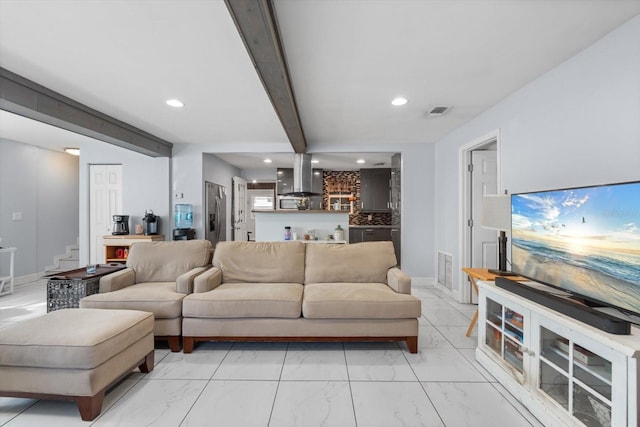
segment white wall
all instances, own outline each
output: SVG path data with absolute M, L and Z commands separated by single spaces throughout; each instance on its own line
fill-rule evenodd
M 80 211 L 80 265 L 85 265 L 89 259 L 89 164 L 121 164 L 123 169 L 123 214 L 130 216 L 130 229 L 131 233 L 137 224 L 142 224 L 142 219 L 147 209 L 153 210 L 154 214 L 160 217 L 159 233 L 164 234 L 166 240 L 172 240 L 173 218 L 170 201 L 171 180 L 170 159 L 165 157 L 155 158 L 141 154 L 99 141 L 91 140 L 81 146 L 80 167 L 80 195 L 79 199 Z
M 338 151 L 335 144 L 322 145 L 318 144 L 310 145 L 308 151 L 312 153 L 363 152 L 385 152 L 402 154 L 401 196 L 402 212 L 401 247 L 402 269 L 414 279 L 421 279 L 428 282 L 433 280 L 435 276 L 434 263 L 434 209 L 436 205 L 434 191 L 434 146 L 430 144 L 399 144 L 391 142 L 387 144 L 366 145 L 356 144 L 343 144 Z
M 54 256 L 64 254 L 67 245 L 76 243 L 79 235 L 78 220 L 78 190 L 79 186 L 78 167 L 78 158 L 64 153 L 6 140 L 0 140 L 0 235 L 3 239 L 1 246 L 17 248 L 15 259 L 15 275 L 19 277 L 43 272 L 46 267 L 53 264 Z M 8 275 L 8 256 L 4 254 L 0 260 L 0 275 Z M 15 211 L 22 214 L 22 221 L 12 221 L 12 215 Z
M 248 181 L 255 180 L 259 182 L 276 182 L 277 178 L 277 170 L 274 166 L 273 168 L 255 169 L 242 169 L 240 176 L 248 180 Z
M 460 272 L 460 209 L 458 196 L 461 186 L 459 165 L 460 147 L 496 129 L 500 130 L 502 187 L 511 193 L 636 180 L 640 178 L 640 15 L 556 68 L 545 74 L 438 142 L 435 148 L 435 249 L 454 254 L 454 283 L 461 283 L 463 278 Z
M 237 143 L 221 144 L 202 143 L 200 144 L 174 144 L 172 162 L 172 185 L 171 189 L 172 205 L 179 203 L 193 204 L 194 210 L 194 226 L 197 238 L 204 238 L 204 228 L 202 207 L 204 200 L 204 181 L 212 182 L 227 187 L 227 239 L 231 238 L 230 230 L 231 224 L 231 178 L 236 175 L 241 177 L 241 171 L 209 153 L 260 152 L 286 152 L 292 150 L 288 143 L 274 143 L 257 144 L 253 143 L 241 144 Z M 183 199 L 175 199 L 175 193 L 183 193 Z

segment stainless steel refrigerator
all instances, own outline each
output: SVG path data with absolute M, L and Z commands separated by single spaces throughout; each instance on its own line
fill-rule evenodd
M 224 186 L 205 181 L 205 205 L 206 209 L 205 216 L 205 239 L 210 240 L 214 248 L 218 242 L 227 240 L 226 233 L 226 189 Z

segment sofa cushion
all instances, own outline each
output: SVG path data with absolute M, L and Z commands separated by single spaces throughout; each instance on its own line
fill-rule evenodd
M 305 245 L 301 242 L 238 242 L 225 241 L 217 243 L 212 264 L 222 271 L 223 283 L 237 282 L 252 283 L 303 283 L 305 262 Z
M 52 312 L 45 315 L 23 321 L 3 328 L 0 337 L 0 365 L 11 366 L 74 369 L 93 369 L 152 333 L 154 325 L 154 317 L 149 313 L 130 310 L 99 310 L 65 309 Z
M 135 279 L 136 283 L 151 282 L 161 282 L 176 281 L 177 277 L 197 267 L 202 267 L 208 265 L 211 259 L 211 243 L 207 240 L 189 240 L 183 241 L 138 242 L 131 245 L 126 265 L 135 271 L 136 275 Z
M 303 285 L 295 283 L 225 283 L 208 292 L 192 294 L 185 298 L 183 304 L 183 313 L 184 317 L 231 318 L 269 317 L 274 318 L 297 318 L 301 316 L 301 309 L 303 289 Z
M 101 293 L 94 294 L 81 299 L 80 304 L 80 308 L 119 309 L 138 310 L 152 312 L 156 318 L 173 318 L 180 317 L 182 312 L 182 300 L 187 295 L 175 292 L 176 287 L 175 282 L 153 282 L 151 283 L 138 283 L 113 292 Z
M 370 283 L 386 283 L 388 270 L 397 264 L 392 241 L 383 242 L 367 242 L 352 244 L 318 244 L 308 245 L 306 251 L 304 284 L 339 282 Z
M 421 317 L 421 303 L 419 299 L 413 296 L 394 292 L 388 285 L 380 283 L 316 283 L 305 285 L 302 308 L 303 317 L 309 318 L 361 319 L 366 318 L 377 319 L 416 318 Z

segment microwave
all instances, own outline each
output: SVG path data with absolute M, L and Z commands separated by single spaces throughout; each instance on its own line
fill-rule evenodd
M 301 197 L 291 196 L 278 196 L 277 207 L 278 210 L 297 210 L 300 202 Z

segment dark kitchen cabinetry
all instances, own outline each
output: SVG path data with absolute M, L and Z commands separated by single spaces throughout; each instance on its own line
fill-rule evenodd
M 277 181 L 276 188 L 278 196 L 290 193 L 294 191 L 293 168 L 277 168 Z M 322 195 L 323 189 L 323 169 L 313 169 L 312 174 L 312 187 L 311 191 L 319 195 Z
M 391 228 L 359 228 L 349 227 L 349 243 L 353 243 L 373 241 L 391 241 Z
M 390 201 L 390 191 L 391 169 L 387 168 L 379 168 L 377 169 L 361 169 L 360 174 L 361 194 L 360 192 L 361 212 L 388 212 L 391 210 Z
M 293 168 L 277 168 L 277 182 L 276 187 L 278 195 L 282 195 L 287 194 L 293 191 Z

